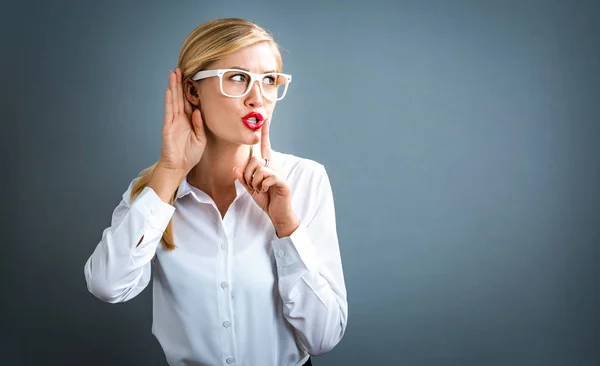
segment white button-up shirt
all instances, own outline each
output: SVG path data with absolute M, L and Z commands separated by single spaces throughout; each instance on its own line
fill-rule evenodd
M 290 187 L 292 206 L 301 224 L 289 237 L 278 238 L 270 219 L 256 204 L 241 184 L 236 180 L 236 196 L 223 219 L 212 198 L 183 179 L 172 206 L 164 202 L 148 186 L 131 202 L 130 195 L 133 180 L 113 213 L 111 225 L 103 231 L 101 240 L 86 263 L 84 269 L 88 290 L 101 300 L 112 303 L 124 302 L 138 295 L 148 284 L 153 272 L 153 333 L 161 345 L 169 365 L 302 365 L 311 355 L 321 355 L 331 350 L 341 339 L 346 329 L 348 314 L 347 297 L 337 236 L 333 195 L 325 168 L 317 162 L 273 151 L 271 159 Z M 171 219 L 176 249 L 167 251 L 160 243 L 164 230 Z

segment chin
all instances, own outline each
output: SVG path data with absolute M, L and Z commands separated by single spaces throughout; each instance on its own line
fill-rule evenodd
M 261 142 L 260 141 L 261 136 L 260 131 L 255 131 L 257 132 L 244 133 L 243 135 L 239 136 L 236 138 L 228 139 L 230 142 L 235 143 L 242 145 L 255 145 Z
M 248 145 L 255 145 L 259 143 L 260 141 L 260 131 L 257 131 L 254 133 L 246 139 L 245 144 Z

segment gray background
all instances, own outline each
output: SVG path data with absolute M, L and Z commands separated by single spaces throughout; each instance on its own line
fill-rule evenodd
M 165 365 L 163 353 L 151 332 L 151 290 L 124 304 L 106 305 L 87 293 L 82 267 L 96 245 L 130 179 L 159 157 L 164 91 L 183 39 L 196 25 L 216 17 L 241 16 L 268 28 L 284 48 L 284 70 L 295 75 L 287 99 L 278 104 L 272 128 L 273 149 L 314 159 L 326 165 L 333 186 L 349 303 L 349 323 L 345 338 L 330 354 L 314 359 L 314 365 L 600 365 L 599 316 L 599 152 L 600 52 L 598 8 L 592 1 L 455 1 L 345 2 L 199 2 L 52 2 L 12 1 L 1 6 L 2 82 L 2 221 L 0 357 L 1 365 Z

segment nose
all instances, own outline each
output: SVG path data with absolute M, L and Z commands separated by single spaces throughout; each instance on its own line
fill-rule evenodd
M 263 105 L 262 92 L 260 88 L 259 81 L 255 81 L 251 88 L 251 89 L 246 96 L 245 103 L 246 106 L 251 106 L 249 107 L 255 108 L 259 107 Z

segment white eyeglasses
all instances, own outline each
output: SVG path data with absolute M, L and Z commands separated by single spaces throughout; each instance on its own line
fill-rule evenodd
M 258 74 L 243 70 L 235 69 L 218 69 L 214 70 L 206 70 L 200 71 L 191 77 L 195 81 L 211 77 L 218 76 L 220 81 L 220 89 L 222 94 L 228 97 L 236 98 L 241 97 L 249 93 L 256 81 L 260 81 L 259 85 L 263 96 L 272 101 L 277 101 L 283 99 L 287 92 L 288 86 L 292 79 L 292 75 L 280 73 L 274 73 Z

